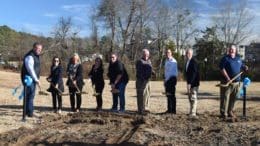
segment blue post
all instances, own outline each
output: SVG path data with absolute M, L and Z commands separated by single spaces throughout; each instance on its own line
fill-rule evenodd
M 26 120 L 26 97 L 27 99 L 26 94 L 27 94 L 26 87 L 27 87 L 31 86 L 32 82 L 32 78 L 30 76 L 26 75 L 24 80 L 25 86 L 24 87 L 24 91 L 23 106 L 23 112 L 22 121 L 25 122 Z
M 26 120 L 26 95 L 27 93 L 25 85 L 24 87 L 24 92 L 23 105 L 23 112 L 22 121 L 25 122 Z
M 243 116 L 245 119 L 246 115 L 246 88 L 247 87 L 243 86 Z
M 248 77 L 245 77 L 243 81 L 243 117 L 246 118 L 246 88 L 250 85 L 251 81 Z

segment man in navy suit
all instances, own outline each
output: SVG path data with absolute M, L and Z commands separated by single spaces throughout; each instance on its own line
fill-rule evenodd
M 185 69 L 185 73 L 187 81 L 187 91 L 189 99 L 190 105 L 190 116 L 196 116 L 197 108 L 197 96 L 200 83 L 199 71 L 199 67 L 197 62 L 196 61 L 193 57 L 193 51 L 192 49 L 188 49 L 186 52 L 187 61 L 186 64 Z

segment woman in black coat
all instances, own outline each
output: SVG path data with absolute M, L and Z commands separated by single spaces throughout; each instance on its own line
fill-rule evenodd
M 69 88 L 70 97 L 71 109 L 74 112 L 79 112 L 79 111 L 81 107 L 81 103 L 82 97 L 81 98 L 82 89 L 84 84 L 83 77 L 83 68 L 79 57 L 78 54 L 74 54 L 70 61 L 68 65 L 67 72 L 68 78 L 67 83 L 66 83 Z M 76 96 L 76 109 L 75 106 L 75 94 Z
M 104 72 L 102 60 L 100 57 L 97 57 L 95 60 L 95 64 L 93 65 L 91 70 L 88 75 L 92 82 L 92 87 L 93 85 L 96 93 L 93 95 L 96 96 L 97 107 L 96 110 L 98 111 L 102 110 L 102 94 L 104 87 L 104 83 L 103 72 Z
M 54 57 L 52 61 L 52 65 L 50 71 L 50 75 L 47 79 L 50 83 L 50 88 L 47 90 L 51 92 L 52 96 L 53 106 L 54 112 L 56 112 L 61 113 L 62 105 L 62 92 L 64 92 L 64 86 L 62 76 L 63 69 L 62 71 L 61 61 L 60 58 L 56 57 Z M 57 100 L 58 102 L 58 109 L 57 106 Z

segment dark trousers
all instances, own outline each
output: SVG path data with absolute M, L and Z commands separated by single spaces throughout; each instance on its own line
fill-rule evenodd
M 120 82 L 122 83 L 120 83 L 116 85 L 116 89 L 120 90 L 119 91 L 119 93 L 113 94 L 113 103 L 112 108 L 113 110 L 117 110 L 118 104 L 118 98 L 119 96 L 120 104 L 120 110 L 123 110 L 124 112 L 125 108 L 125 91 L 126 83 Z
M 221 116 L 226 116 L 227 114 L 225 112 L 225 108 L 226 102 L 225 97 L 226 87 L 220 87 L 220 112 Z M 226 84 L 226 82 L 225 81 L 221 81 L 221 84 Z
M 104 87 L 105 86 L 98 87 L 98 85 L 95 89 L 96 93 L 100 94 L 96 96 L 97 108 L 102 108 L 103 101 L 102 98 L 102 94 Z
M 69 87 L 70 98 L 71 108 L 73 110 L 75 110 L 75 94 L 76 96 L 76 109 L 80 109 L 81 107 L 81 101 L 82 103 L 81 99 L 82 101 L 81 93 L 77 93 L 76 94 L 77 90 L 77 89 L 73 87 Z M 79 87 L 80 92 L 82 91 L 82 86 L 81 88 Z
M 59 92 L 56 91 L 52 91 L 52 95 L 53 107 L 54 110 L 57 110 L 57 101 L 58 103 L 58 109 L 62 109 L 62 96 L 57 93 Z
M 24 98 L 26 98 L 26 115 L 31 116 L 33 115 L 34 107 L 34 103 L 33 103 L 34 101 L 36 86 L 37 85 L 33 82 L 30 87 L 25 86 L 26 94 Z
M 165 82 L 165 88 L 167 99 L 168 108 L 167 112 L 176 114 L 176 95 L 175 97 L 176 85 L 177 81 L 176 77 L 171 77 L 170 79 Z

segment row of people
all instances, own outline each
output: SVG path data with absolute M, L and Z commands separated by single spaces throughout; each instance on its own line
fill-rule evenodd
M 128 75 L 123 63 L 119 60 L 116 53 L 111 53 L 107 76 L 110 81 L 113 102 L 111 110 L 123 112 L 125 111 L 125 89 L 129 79 Z M 151 93 L 151 87 L 149 82 L 153 72 L 150 56 L 148 49 L 143 49 L 141 58 L 136 63 L 136 84 L 137 104 L 138 114 L 144 114 L 149 108 L 149 100 Z M 35 43 L 32 50 L 24 56 L 24 64 L 22 68 L 22 81 L 25 75 L 31 76 L 34 82 L 31 86 L 24 88 L 27 88 L 26 96 L 27 100 L 26 106 L 27 108 L 26 112 L 28 116 L 33 116 L 33 101 L 35 93 L 35 87 L 38 83 L 40 87 L 39 77 L 40 71 L 40 64 L 39 55 L 42 49 L 42 45 L 39 43 Z M 69 89 L 71 108 L 72 111 L 78 112 L 81 107 L 81 95 L 84 84 L 83 77 L 83 68 L 78 54 L 74 54 L 70 60 L 67 67 L 67 74 L 68 78 L 66 84 Z M 165 92 L 167 99 L 167 109 L 166 113 L 176 114 L 176 96 L 175 96 L 178 72 L 178 67 L 177 62 L 174 58 L 170 49 L 166 50 L 166 59 L 164 67 L 165 68 L 164 73 L 165 77 L 164 80 Z M 200 83 L 199 67 L 197 62 L 193 57 L 193 50 L 189 48 L 186 52 L 187 61 L 185 67 L 185 74 L 187 81 L 187 91 L 190 104 L 190 116 L 196 116 L 197 110 L 197 96 Z M 52 63 L 50 76 L 47 79 L 50 83 L 49 91 L 52 92 L 53 103 L 53 107 L 55 111 L 61 112 L 62 104 L 62 92 L 64 92 L 64 87 L 62 77 L 62 70 L 60 57 L 54 57 Z M 225 78 L 224 82 L 228 82 L 232 78 L 239 73 L 241 68 L 245 68 L 240 59 L 236 54 L 236 50 L 235 46 L 231 46 L 227 55 L 224 56 L 220 64 L 221 72 Z M 97 57 L 88 75 L 91 80 L 94 87 L 97 104 L 97 109 L 99 112 L 102 108 L 102 95 L 105 83 L 103 75 L 104 71 L 103 67 L 102 58 Z M 233 109 L 238 90 L 238 83 L 240 79 L 238 77 L 231 85 L 225 89 L 221 88 L 221 101 L 220 107 L 221 115 L 225 117 L 228 116 L 234 117 Z M 119 109 L 118 110 L 118 98 L 120 102 Z M 75 104 L 75 97 L 76 99 L 76 107 Z
M 68 78 L 66 83 L 67 87 L 68 85 L 70 98 L 71 110 L 77 112 L 81 109 L 82 91 L 84 85 L 83 76 L 83 68 L 78 54 L 74 54 L 69 63 L 67 67 L 67 76 Z M 124 67 L 123 63 L 117 60 L 117 55 L 112 53 L 111 60 L 109 66 L 108 76 L 110 80 L 110 83 L 112 90 L 115 89 L 119 90 L 119 92 L 113 92 L 113 103 L 112 110 L 116 111 L 118 104 L 118 97 L 120 100 L 120 111 L 124 112 L 125 108 L 125 93 L 124 93 L 126 85 L 128 82 L 128 75 Z M 47 90 L 52 93 L 53 103 L 53 107 L 55 111 L 61 112 L 62 104 L 62 92 L 64 92 L 64 88 L 62 76 L 62 68 L 60 58 L 54 56 L 51 68 L 50 75 L 47 79 L 50 83 L 50 88 Z M 98 56 L 95 60 L 95 64 L 92 66 L 91 70 L 88 75 L 92 82 L 92 86 L 94 87 L 97 104 L 97 109 L 98 111 L 102 109 L 102 94 L 105 84 L 103 74 L 104 72 L 102 59 Z M 58 107 L 56 106 L 58 100 Z

